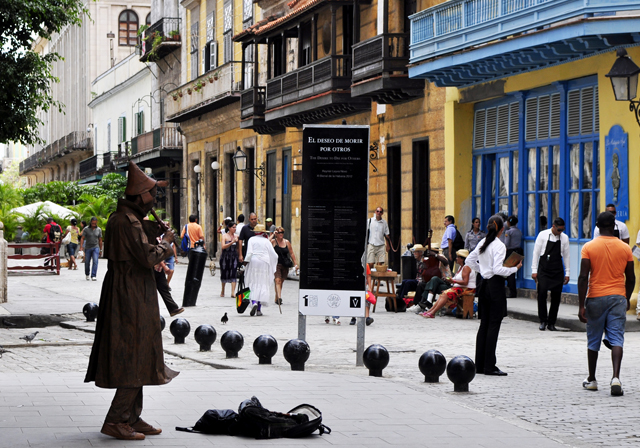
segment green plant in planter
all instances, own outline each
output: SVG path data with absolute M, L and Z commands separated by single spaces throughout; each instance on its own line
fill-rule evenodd
M 174 41 L 180 40 L 180 32 L 177 30 L 173 30 L 169 32 L 169 36 L 172 40 L 176 40 Z
M 139 36 L 143 34 L 148 28 L 149 30 L 149 25 L 145 25 L 147 24 L 140 26 L 140 27 L 137 32 L 138 37 Z

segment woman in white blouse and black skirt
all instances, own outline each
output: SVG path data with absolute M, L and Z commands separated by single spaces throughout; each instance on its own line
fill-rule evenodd
M 486 375 L 503 376 L 508 375 L 496 366 L 496 349 L 499 332 L 502 320 L 507 314 L 507 306 L 505 288 L 505 278 L 514 273 L 523 266 L 521 262 L 515 267 L 508 268 L 503 266 L 506 253 L 506 246 L 498 239 L 503 231 L 503 219 L 499 216 L 494 214 L 489 220 L 487 228 L 488 232 L 486 238 L 480 241 L 472 253 L 467 258 L 465 264 L 482 275 L 483 280 L 478 293 L 479 300 L 478 309 L 481 322 L 477 335 L 475 360 L 477 373 L 482 373 Z

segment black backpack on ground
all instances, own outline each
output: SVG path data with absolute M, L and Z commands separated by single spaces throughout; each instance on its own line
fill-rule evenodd
M 464 240 L 461 234 L 456 227 L 456 234 L 455 238 L 453 242 L 453 253 L 449 256 L 454 260 L 456 259 L 455 255 L 458 250 L 463 249 L 464 249 L 464 244 L 465 246 Z
M 50 224 L 49 235 L 49 239 L 53 242 L 57 243 L 61 241 L 61 236 L 62 232 L 60 226 L 54 223 Z
M 190 428 L 175 427 L 179 431 L 251 437 L 258 439 L 287 438 L 297 438 L 309 436 L 318 430 L 320 435 L 331 432 L 330 428 L 322 424 L 322 414 L 316 407 L 306 404 L 300 405 L 292 409 L 287 414 L 271 411 L 265 408 L 255 396 L 250 399 L 243 401 L 239 407 L 239 413 L 229 410 L 208 410 L 198 421 L 194 427 Z

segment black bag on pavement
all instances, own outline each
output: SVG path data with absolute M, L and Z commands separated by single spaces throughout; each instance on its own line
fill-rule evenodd
M 316 407 L 306 404 L 298 405 L 285 414 L 268 410 L 262 406 L 259 400 L 255 396 L 250 399 L 243 401 L 239 407 L 239 413 L 229 410 L 208 410 L 192 428 L 175 427 L 179 431 L 251 437 L 258 439 L 287 438 L 298 438 L 312 435 L 317 429 L 319 434 L 330 433 L 331 429 L 322 424 L 322 414 Z

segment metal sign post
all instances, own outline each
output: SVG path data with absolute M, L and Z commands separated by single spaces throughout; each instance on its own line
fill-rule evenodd
M 302 340 L 306 332 L 306 315 L 358 317 L 357 365 L 361 365 L 364 346 L 364 320 L 366 301 L 366 276 L 364 262 L 366 246 L 369 170 L 369 126 L 323 125 L 306 125 L 303 129 L 303 146 L 301 216 L 300 274 L 298 334 Z

